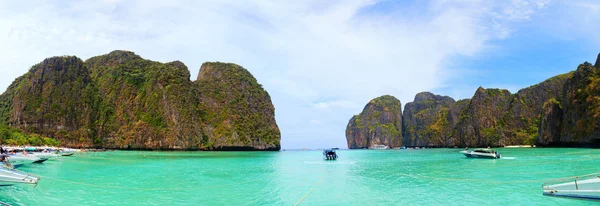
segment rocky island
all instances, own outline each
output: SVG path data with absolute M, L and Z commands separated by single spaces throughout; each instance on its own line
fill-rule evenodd
M 94 57 L 84 61 L 74 56 L 65 56 L 48 58 L 32 67 L 27 73 L 16 79 L 0 97 L 0 126 L 27 134 L 56 139 L 62 146 L 92 148 L 145 149 L 226 150 L 280 150 L 280 132 L 274 117 L 274 108 L 269 95 L 251 74 L 241 66 L 229 63 L 207 62 L 202 65 L 196 81 L 190 81 L 190 73 L 186 65 L 178 61 L 163 63 L 144 59 L 130 51 L 113 51 L 108 54 Z M 4 137 L 7 142 L 12 137 Z
M 402 124 L 401 101 L 391 95 L 385 95 L 371 100 L 365 107 L 361 113 L 352 117 L 347 126 L 346 135 L 348 142 L 348 147 L 353 149 L 360 148 L 371 148 L 377 145 L 383 145 L 391 147 L 398 147 L 402 145 Z
M 394 112 L 401 117 L 402 121 L 397 121 L 401 126 L 400 135 L 389 135 L 369 129 L 364 129 L 365 125 L 371 128 L 384 127 L 389 124 L 389 119 L 372 118 L 366 123 L 356 123 L 374 101 L 370 102 L 362 113 L 351 118 L 346 131 L 348 147 L 352 149 L 365 147 L 364 142 L 370 142 L 371 138 L 377 140 L 394 139 L 401 135 L 403 142 L 376 141 L 392 148 L 401 145 L 412 147 L 494 147 L 512 145 L 567 146 L 600 147 L 600 54 L 594 65 L 586 62 L 578 66 L 575 71 L 555 76 L 540 83 L 520 90 L 514 94 L 504 89 L 487 89 L 479 87 L 471 99 L 467 99 L 456 101 L 450 97 L 437 95 L 427 92 L 423 92 L 416 95 L 414 101 L 406 104 L 403 113 L 399 107 Z

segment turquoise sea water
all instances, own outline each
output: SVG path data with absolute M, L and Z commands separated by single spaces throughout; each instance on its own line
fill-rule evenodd
M 321 151 L 248 152 L 150 152 L 122 151 L 65 157 L 40 164 L 24 166 L 19 169 L 43 177 L 38 186 L 22 185 L 0 188 L 0 200 L 17 205 L 294 205 L 298 203 L 302 205 L 530 205 L 588 205 L 596 202 L 547 197 L 542 195 L 541 184 L 549 179 L 600 172 L 600 150 L 588 149 L 564 149 L 526 148 L 520 149 L 498 149 L 505 159 L 467 159 L 455 149 L 394 150 L 380 151 L 356 150 L 340 150 L 338 161 L 323 161 Z

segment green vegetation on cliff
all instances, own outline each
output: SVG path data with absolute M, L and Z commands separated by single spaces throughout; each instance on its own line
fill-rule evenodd
M 190 72 L 185 65 L 179 61 L 164 63 L 146 60 L 131 52 L 123 51 L 114 51 L 109 54 L 93 57 L 84 62 L 76 57 L 55 57 L 47 59 L 32 68 L 28 73 L 17 79 L 5 93 L 0 96 L 0 123 L 21 129 L 28 134 L 40 134 L 58 139 L 62 145 L 80 147 L 98 147 L 144 149 L 204 149 L 279 150 L 280 133 L 274 119 L 274 109 L 269 96 L 247 70 L 234 64 L 216 63 L 206 63 L 213 68 L 202 68 L 203 78 L 195 82 L 190 81 Z
M 546 103 L 542 115 L 541 127 L 539 132 L 540 136 L 537 140 L 538 143 L 546 145 L 573 145 L 600 146 L 600 121 L 597 120 L 600 118 L 600 68 L 587 62 L 578 66 L 577 70 L 569 74 L 569 76 L 563 87 L 562 94 L 555 99 Z M 596 62 L 600 62 L 600 54 L 599 58 Z
M 274 109 L 268 94 L 256 80 L 247 70 L 236 64 L 215 62 L 203 63 L 196 82 L 201 98 L 200 110 L 203 111 L 202 120 L 211 125 L 210 132 L 213 135 L 208 137 L 207 143 L 209 146 L 216 145 L 224 145 L 232 147 L 236 146 L 253 145 L 251 146 L 267 145 L 270 147 L 275 147 L 280 144 L 280 134 L 279 129 L 275 126 L 274 113 Z M 219 137 L 230 137 L 223 140 Z
M 440 96 L 427 92 L 423 92 L 416 95 L 414 101 L 406 104 L 403 115 L 404 137 L 404 144 L 408 146 L 445 146 L 453 144 L 452 135 L 452 129 L 456 123 L 452 117 L 451 112 L 455 112 L 451 109 L 455 103 L 454 99 L 446 96 Z
M 346 138 L 348 142 L 348 147 L 352 149 L 355 148 L 369 148 L 378 145 L 385 145 L 391 147 L 398 147 L 402 146 L 402 123 L 401 102 L 395 97 L 389 95 L 385 95 L 372 100 L 368 103 L 360 114 L 352 117 L 347 126 L 346 133 Z
M 37 134 L 31 134 L 25 133 L 18 129 L 5 126 L 0 126 L 0 144 L 7 145 L 15 145 L 24 146 L 28 145 L 37 146 L 59 146 L 60 144 L 59 142 L 52 138 Z

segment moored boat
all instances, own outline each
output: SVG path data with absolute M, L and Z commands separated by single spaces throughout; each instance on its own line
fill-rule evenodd
M 48 159 L 41 158 L 31 155 L 13 154 L 15 155 L 8 155 L 7 157 L 7 161 L 15 167 L 19 167 L 26 164 L 37 163 L 41 163 L 47 160 Z
M 372 147 L 368 149 L 377 150 L 385 150 L 389 149 L 389 147 L 385 145 L 375 145 Z
M 497 152 L 493 150 L 489 149 L 476 149 L 472 151 L 466 150 L 459 152 L 463 154 L 467 157 L 470 158 L 480 158 L 497 159 L 501 158 L 501 155 Z
M 600 201 L 600 174 L 597 173 L 573 178 L 560 179 L 546 183 L 542 184 L 543 191 L 543 195 L 557 197 L 580 199 L 595 200 Z
M 3 186 L 7 186 L 12 185 L 17 183 L 28 184 L 37 184 L 40 179 L 40 178 L 34 175 L 25 173 L 15 169 L 11 169 L 6 167 L 1 167 L 0 170 L 0 185 Z
M 327 149 L 323 151 L 323 155 L 326 160 L 336 160 L 338 157 L 336 151 L 337 150 L 331 149 Z

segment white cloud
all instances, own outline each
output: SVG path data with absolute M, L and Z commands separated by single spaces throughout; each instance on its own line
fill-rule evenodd
M 105 1 L 68 2 L 64 1 L 50 2 L 0 1 L 0 59 L 3 64 L 0 88 L 6 88 L 14 78 L 26 72 L 29 67 L 50 56 L 63 55 L 76 55 L 84 59 L 118 49 L 132 50 L 145 58 L 166 62 L 179 59 L 189 67 L 194 79 L 202 62 L 207 61 L 235 62 L 250 70 L 270 93 L 277 110 L 277 118 L 283 134 L 283 146 L 295 148 L 309 147 L 316 142 L 303 136 L 328 136 L 323 142 L 333 145 L 346 145 L 343 137 L 347 119 L 359 111 L 370 99 L 385 94 L 395 95 L 405 103 L 412 100 L 416 93 L 446 86 L 450 76 L 460 76 L 460 70 L 449 70 L 446 66 L 448 59 L 454 56 L 472 56 L 485 49 L 489 40 L 509 37 L 511 32 L 510 21 L 527 21 L 537 10 L 546 6 L 547 1 L 512 1 L 508 3 L 485 1 L 436 1 L 417 8 L 416 14 L 377 10 L 377 1 L 347 0 L 322 1 L 316 0 L 294 1 L 184 1 L 128 1 L 109 0 Z M 310 130 L 296 123 L 313 122 L 315 108 L 332 111 L 327 115 L 319 114 L 328 130 Z

